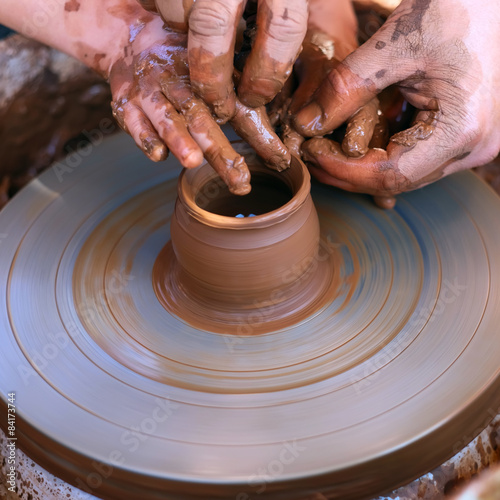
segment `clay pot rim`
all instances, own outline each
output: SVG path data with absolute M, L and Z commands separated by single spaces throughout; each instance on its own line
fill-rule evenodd
M 258 229 L 270 226 L 288 219 L 292 215 L 305 203 L 310 192 L 311 184 L 311 178 L 308 170 L 304 163 L 296 156 L 292 154 L 291 166 L 286 170 L 280 173 L 262 165 L 257 167 L 250 165 L 250 170 L 268 173 L 270 175 L 279 178 L 279 175 L 284 175 L 289 182 L 287 183 L 294 193 L 292 199 L 279 208 L 267 213 L 252 217 L 238 218 L 215 214 L 200 207 L 196 202 L 192 191 L 193 186 L 187 182 L 186 176 L 195 174 L 195 171 L 208 166 L 206 162 L 194 169 L 184 169 L 180 174 L 178 186 L 178 198 L 185 206 L 188 214 L 203 224 L 218 228 L 242 230 L 251 229 Z M 302 176 L 294 182 L 293 174 Z M 214 171 L 210 178 L 214 178 L 218 175 Z M 248 148 L 248 145 L 243 145 L 243 148 Z M 298 188 L 293 185 L 298 183 Z

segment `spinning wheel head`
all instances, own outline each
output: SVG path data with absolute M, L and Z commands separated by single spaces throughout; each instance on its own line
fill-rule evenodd
M 0 213 L 2 232 L 9 235 L 0 245 L 0 260 L 9 270 L 0 277 L 1 394 L 17 390 L 19 441 L 33 458 L 68 481 L 104 497 L 141 498 L 306 498 L 317 491 L 344 499 L 365 498 L 414 478 L 456 453 L 455 443 L 479 427 L 497 404 L 500 382 L 498 326 L 500 306 L 500 226 L 498 197 L 470 173 L 459 174 L 399 198 L 396 210 L 377 210 L 369 199 L 314 184 L 312 192 L 316 212 L 307 196 L 298 210 L 278 224 L 260 228 L 274 245 L 291 240 L 262 277 L 253 271 L 273 257 L 261 240 L 252 247 L 245 235 L 273 212 L 245 219 L 214 215 L 230 220 L 231 228 L 210 228 L 237 233 L 238 238 L 211 235 L 189 206 L 174 208 L 180 169 L 173 158 L 158 168 L 145 159 L 122 134 L 106 141 L 61 183 L 50 169 L 25 189 Z M 201 278 L 193 265 L 209 266 L 207 253 L 190 255 L 189 238 L 196 238 L 212 252 L 226 249 L 223 270 L 237 252 L 258 253 L 248 277 L 241 262 L 237 281 L 227 275 L 222 285 L 184 282 Z M 247 299 L 268 291 L 291 256 L 310 265 L 300 288 L 284 298 L 296 301 L 296 308 L 283 300 L 272 310 Z M 217 309 L 218 294 L 233 285 L 226 307 Z M 96 462 L 111 474 L 92 482 Z M 188 286 L 194 286 L 189 306 L 178 301 Z M 295 216 L 303 233 L 286 231 Z M 235 309 L 246 314 L 244 323 L 232 316 Z M 240 286 L 243 279 L 254 280 L 247 291 Z M 180 309 L 190 308 L 190 318 L 182 316 Z M 172 233 L 174 245 L 166 247 Z

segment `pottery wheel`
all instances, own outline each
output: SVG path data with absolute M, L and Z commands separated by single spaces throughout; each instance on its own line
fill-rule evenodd
M 334 299 L 310 318 L 287 329 L 259 335 L 226 335 L 196 329 L 168 313 L 156 298 L 151 279 L 154 262 L 169 238 L 169 222 L 174 206 L 179 165 L 173 157 L 158 166 L 148 161 L 125 134 L 108 139 L 80 160 L 56 165 L 30 184 L 0 213 L 0 311 L 2 407 L 9 391 L 16 391 L 18 443 L 41 465 L 84 490 L 109 498 L 313 498 L 318 491 L 330 498 L 365 498 L 413 479 L 453 455 L 463 436 L 479 429 L 500 393 L 500 259 L 500 198 L 469 171 L 455 175 L 423 189 L 399 197 L 395 210 L 383 212 L 366 197 L 315 184 L 312 193 L 320 218 L 323 253 L 341 255 L 336 273 L 341 285 Z

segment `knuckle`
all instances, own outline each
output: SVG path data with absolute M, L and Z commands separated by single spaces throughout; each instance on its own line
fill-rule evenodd
M 408 178 L 401 173 L 398 169 L 398 167 L 391 162 L 389 162 L 382 168 L 379 189 L 387 195 L 393 196 L 409 190 L 411 187 L 411 183 Z
M 350 76 L 350 72 L 342 63 L 338 67 L 333 69 L 328 75 L 326 81 L 328 82 L 329 90 L 331 95 L 336 97 L 336 100 L 341 103 L 349 99 L 350 94 L 350 90 L 352 87 L 352 79 Z
M 210 113 L 206 107 L 201 105 L 188 109 L 183 113 L 189 126 L 191 130 L 198 131 L 206 131 L 211 129 L 216 126 L 212 118 Z
M 234 23 L 234 12 L 228 7 L 227 3 L 218 0 L 214 0 L 209 2 L 203 1 L 199 1 L 195 3 L 189 19 L 189 30 L 201 37 L 218 37 L 226 35 L 233 29 Z

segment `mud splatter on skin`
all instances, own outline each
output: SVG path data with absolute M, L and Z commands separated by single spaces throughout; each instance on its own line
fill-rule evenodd
M 373 69 L 374 78 L 387 78 L 388 73 L 404 74 L 406 68 L 413 69 L 410 75 L 402 78 L 398 86 L 401 93 L 409 103 L 420 111 L 418 122 L 409 128 L 393 136 L 386 150 L 380 154 L 370 151 L 365 158 L 371 161 L 359 162 L 359 169 L 363 171 L 363 175 L 346 175 L 350 168 L 347 156 L 342 158 L 339 151 L 331 151 L 332 158 L 328 161 L 326 147 L 321 151 L 322 157 L 316 163 L 318 176 L 325 182 L 356 191 L 379 195 L 393 194 L 413 189 L 435 181 L 457 168 L 453 163 L 462 159 L 461 155 L 473 149 L 475 132 L 469 118 L 469 102 L 481 83 L 482 71 L 477 57 L 470 53 L 465 42 L 469 29 L 469 19 L 465 10 L 458 4 L 452 6 L 453 22 L 451 26 L 448 18 L 429 0 L 407 3 L 416 7 L 410 15 L 409 10 L 400 10 L 387 22 L 386 35 L 396 46 L 391 48 L 406 65 Z M 432 143 L 433 151 L 419 149 L 420 160 L 411 152 L 422 141 L 427 141 L 434 136 Z M 357 72 L 343 72 L 343 78 L 339 80 L 338 88 L 350 87 L 344 82 L 356 77 Z M 310 129 L 315 128 L 314 113 L 310 112 Z M 315 153 L 307 142 L 304 147 L 312 157 Z M 375 43 L 379 51 L 385 47 L 384 41 Z M 425 166 L 421 164 L 423 153 L 428 159 Z M 320 106 L 316 105 L 315 115 L 320 114 Z M 321 111 L 324 120 L 328 109 Z M 332 86 L 336 88 L 336 83 L 332 77 Z M 316 133 L 321 133 L 321 122 Z M 325 172 L 319 172 L 320 166 Z
M 314 167 L 310 171 L 322 182 L 355 192 L 360 192 L 386 198 L 417 187 L 406 177 L 400 171 L 398 167 L 398 161 L 405 149 L 395 144 L 389 144 L 387 151 L 380 149 L 370 149 L 363 158 L 354 158 L 346 156 L 338 143 L 324 138 L 313 138 L 304 143 L 302 147 L 304 160 Z
M 76 0 L 70 0 L 65 3 L 64 10 L 67 12 L 76 12 L 78 11 L 80 7 L 80 3 Z
M 212 52 L 201 47 L 189 50 L 189 60 L 194 61 L 191 67 L 191 75 L 198 80 L 196 84 L 192 83 L 192 86 L 197 95 L 204 96 L 215 115 L 218 124 L 223 124 L 230 120 L 234 115 L 236 97 L 232 80 L 233 69 L 228 62 L 226 55 L 214 56 Z M 221 96 L 221 83 L 219 75 L 223 75 L 230 82 L 225 87 Z
M 243 104 L 252 107 L 259 107 L 268 103 L 277 95 L 291 74 L 296 59 L 300 51 L 293 55 L 293 58 L 287 61 L 278 60 L 270 57 L 265 49 L 265 40 L 264 33 L 269 31 L 273 16 L 272 8 L 264 1 L 259 4 L 257 15 L 257 25 L 262 27 L 265 22 L 266 28 L 263 30 L 258 28 L 252 49 L 247 59 L 242 73 L 242 77 L 237 88 L 237 94 Z M 287 20 L 290 17 L 287 11 Z
M 116 5 L 106 8 L 107 12 L 114 17 L 124 21 L 127 25 L 129 29 L 129 35 L 128 42 L 131 44 L 148 23 L 152 20 L 154 15 L 144 10 L 139 4 L 134 4 L 126 3 L 124 4 Z
M 375 46 L 376 49 L 379 50 L 383 49 L 386 45 L 386 43 L 382 41 L 378 41 Z
M 280 172 L 290 167 L 291 157 L 290 153 L 277 136 L 271 126 L 268 120 L 265 108 L 249 108 L 245 106 L 237 100 L 236 103 L 236 113 L 230 122 L 237 134 L 258 151 L 259 155 L 267 166 L 272 169 Z
M 289 115 L 295 115 L 312 97 L 314 93 L 320 86 L 327 74 L 333 69 L 339 66 L 342 59 L 355 48 L 333 39 L 328 35 L 319 31 L 310 30 L 306 36 L 302 52 L 296 64 L 296 72 L 301 82 L 293 97 L 289 110 Z M 379 122 L 379 103 L 376 98 L 355 112 L 347 122 L 347 130 L 341 147 L 348 156 L 357 157 L 366 154 L 376 126 Z M 289 138 L 291 147 L 300 147 L 301 142 L 293 135 Z M 380 127 L 386 127 L 385 121 Z
M 414 32 L 422 32 L 422 24 L 423 18 L 430 5 L 431 0 L 414 0 L 410 12 L 404 14 L 395 21 L 395 28 L 391 38 L 391 42 L 397 42 L 400 36 L 405 37 Z

